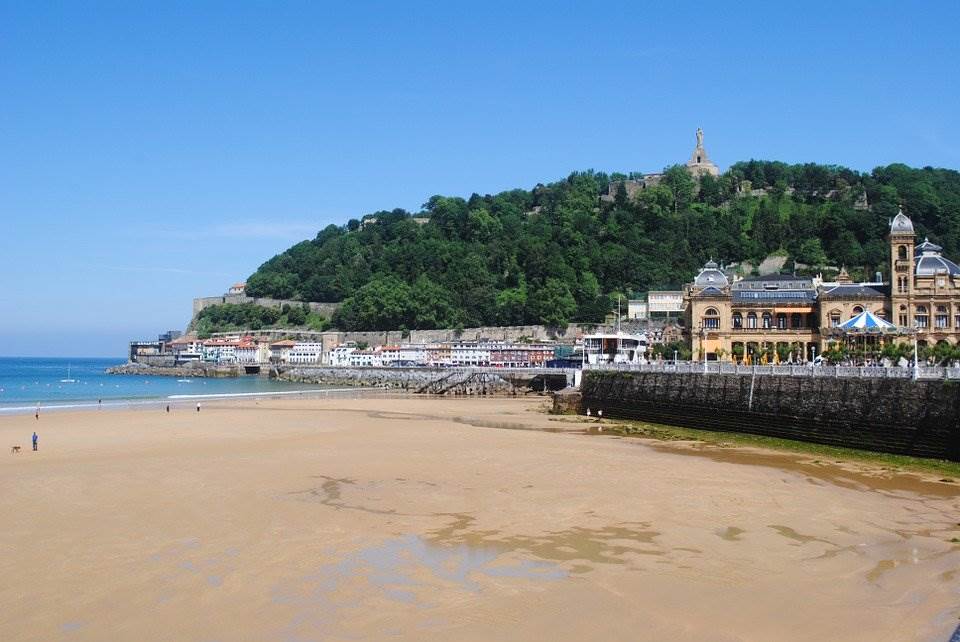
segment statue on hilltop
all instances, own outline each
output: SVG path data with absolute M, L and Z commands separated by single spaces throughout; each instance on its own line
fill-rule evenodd
M 697 147 L 702 149 L 703 145 L 703 132 L 702 128 L 698 127 L 696 131 Z

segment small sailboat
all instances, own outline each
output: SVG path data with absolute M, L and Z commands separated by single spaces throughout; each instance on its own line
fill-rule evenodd
M 63 379 L 60 380 L 61 383 L 76 383 L 76 379 L 72 378 L 71 375 L 71 368 L 70 364 L 68 364 L 68 368 L 67 377 Z
M 190 379 L 177 379 L 177 382 L 180 383 L 190 383 L 193 381 Z

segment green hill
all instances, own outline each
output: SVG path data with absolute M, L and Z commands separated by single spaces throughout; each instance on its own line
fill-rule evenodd
M 842 167 L 811 164 L 797 165 L 753 160 L 736 164 L 718 178 L 704 176 L 698 185 L 681 165 L 667 169 L 661 182 L 629 199 L 621 187 L 612 202 L 600 201 L 609 183 L 629 176 L 580 171 L 556 183 L 468 198 L 433 196 L 415 215 L 401 209 L 381 211 L 342 226 L 331 225 L 264 263 L 247 281 L 247 294 L 277 298 L 344 302 L 332 323 L 342 329 L 372 330 L 542 323 L 548 325 L 601 321 L 611 308 L 611 297 L 656 288 L 675 288 L 692 277 L 706 259 L 756 262 L 778 250 L 810 272 L 821 266 L 846 266 L 854 278 L 888 271 L 887 226 L 901 203 L 914 222 L 920 236 L 929 235 L 949 255 L 960 256 L 960 172 L 893 164 L 864 174 Z M 865 193 L 870 208 L 858 202 Z

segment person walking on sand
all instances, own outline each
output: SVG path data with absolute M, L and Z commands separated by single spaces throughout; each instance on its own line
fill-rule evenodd
M 38 449 L 38 436 L 36 432 L 34 430 L 32 437 L 32 447 L 33 451 L 37 451 Z
M 168 403 L 166 406 L 166 413 L 170 414 L 170 406 Z
M 38 420 L 39 420 L 39 408 L 38 406 L 35 412 L 35 419 Z
M 196 410 L 198 414 L 199 413 L 201 409 L 201 404 L 198 402 L 196 406 Z

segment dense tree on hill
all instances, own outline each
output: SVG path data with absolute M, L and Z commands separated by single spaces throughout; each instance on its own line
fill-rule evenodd
M 285 304 L 280 308 L 258 306 L 252 303 L 234 304 L 227 303 L 205 307 L 193 321 L 193 328 L 200 338 L 207 338 L 214 332 L 226 332 L 251 329 L 256 330 L 274 327 L 283 328 L 303 328 L 322 332 L 331 326 L 328 319 L 310 310 L 309 305 L 293 305 Z
M 889 220 L 902 203 L 921 236 L 927 235 L 954 256 L 960 255 L 960 173 L 952 170 L 891 165 L 863 174 L 839 166 L 753 161 L 737 163 L 720 177 L 703 177 L 698 185 L 681 166 L 666 169 L 662 182 L 628 199 L 626 190 L 616 189 L 612 203 L 598 199 L 612 178 L 623 180 L 627 175 L 579 171 L 556 183 L 466 199 L 433 195 L 415 216 L 430 219 L 424 225 L 405 210 L 380 211 L 341 226 L 332 225 L 264 263 L 247 281 L 247 292 L 254 296 L 344 302 L 333 323 L 344 329 L 375 329 L 448 327 L 494 324 L 600 322 L 611 308 L 611 295 L 679 286 L 693 276 L 706 259 L 756 263 L 772 252 L 781 252 L 810 271 L 845 265 L 855 278 L 888 271 L 885 237 Z M 866 210 L 855 205 L 864 193 L 871 206 Z

